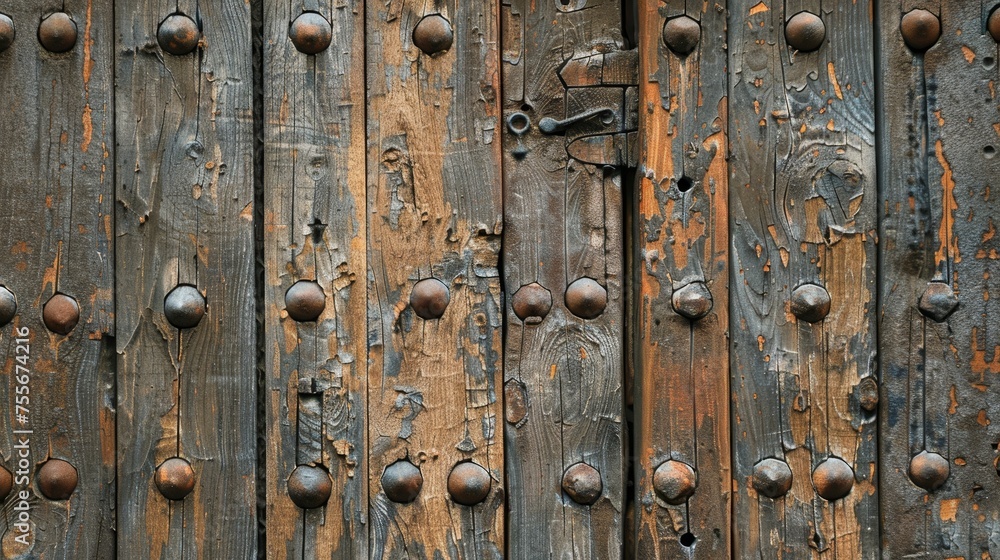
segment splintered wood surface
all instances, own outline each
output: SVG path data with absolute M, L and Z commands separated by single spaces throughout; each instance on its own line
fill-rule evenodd
M 357 92 L 364 91 L 364 2 L 287 2 L 270 0 L 264 3 L 264 211 L 265 335 L 267 390 L 264 397 L 267 419 L 267 555 L 271 558 L 364 558 L 368 556 L 368 491 L 366 430 L 366 272 L 365 104 Z M 307 25 L 326 26 L 333 43 L 316 54 L 301 53 L 292 41 L 313 29 Z M 324 504 L 309 502 L 329 495 Z
M 432 4 L 368 3 L 366 18 L 368 120 L 367 124 L 368 290 L 369 522 L 371 558 L 498 559 L 504 557 L 504 462 L 501 402 L 503 316 L 499 263 L 502 226 L 498 33 L 497 6 L 489 0 L 448 0 Z
M 116 235 L 118 390 L 118 554 L 124 558 L 256 558 L 256 360 L 253 219 L 253 141 L 250 9 L 244 0 L 195 1 L 148 1 L 136 3 L 116 2 L 117 93 L 116 97 L 117 177 Z M 160 23 L 174 12 L 185 15 L 200 29 L 201 40 L 191 54 L 174 55 L 164 51 L 157 39 Z M 158 467 L 173 457 L 188 462 L 193 472 L 193 489 L 183 500 L 168 500 L 153 479 Z M 181 318 L 189 318 L 196 307 L 205 309 L 198 325 L 181 329 L 165 315 L 169 295 L 180 286 L 188 295 L 179 308 Z M 179 462 L 168 463 L 171 480 L 186 480 Z M 208 306 L 194 303 L 200 296 Z
M 881 179 L 884 200 L 879 206 L 882 230 L 881 309 L 881 474 L 882 518 L 886 521 L 883 557 L 1000 558 L 1000 482 L 997 475 L 997 450 L 1000 403 L 995 377 L 1000 371 L 1000 333 L 996 328 L 996 225 L 996 152 L 1000 135 L 997 94 L 997 43 L 987 32 L 990 2 L 882 2 L 879 15 L 883 73 L 880 102 L 882 108 Z M 902 18 L 914 9 L 925 9 L 924 18 L 940 25 L 940 38 L 925 51 L 910 49 L 901 31 Z
M 834 9 L 819 1 L 760 2 L 756 0 L 731 0 L 729 33 L 731 286 L 734 496 L 734 553 L 740 558 L 874 558 L 879 555 L 876 458 L 876 416 L 870 402 L 861 401 L 875 375 L 876 257 L 876 181 L 874 124 L 872 10 L 869 0 L 838 3 Z M 825 27 L 825 38 L 810 45 L 819 26 Z
M 728 558 L 730 542 L 729 358 L 727 332 L 729 328 L 727 114 L 725 3 L 688 5 L 683 1 L 641 1 L 638 15 L 640 83 L 639 112 L 639 180 L 634 219 L 632 281 L 634 285 L 633 347 L 635 370 L 635 556 L 641 559 Z

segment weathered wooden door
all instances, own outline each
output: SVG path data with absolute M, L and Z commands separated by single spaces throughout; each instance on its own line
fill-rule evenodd
M 997 0 L 137 0 L 0 0 L 0 541 L 2 558 L 547 559 L 1000 558 L 1000 327 L 996 184 L 1000 141 L 1000 11 Z

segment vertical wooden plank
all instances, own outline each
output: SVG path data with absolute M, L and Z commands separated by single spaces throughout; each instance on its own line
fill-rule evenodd
M 734 554 L 740 558 L 783 557 L 875 558 L 879 552 L 876 485 L 876 427 L 874 410 L 860 398 L 874 381 L 875 354 L 876 200 L 872 51 L 872 6 L 868 0 L 831 4 L 814 1 L 778 2 L 735 0 L 729 4 L 733 18 L 730 28 L 730 211 L 732 235 L 732 353 L 734 480 Z
M 252 558 L 256 556 L 255 429 L 255 306 L 254 301 L 252 77 L 249 3 L 242 1 L 148 0 L 138 3 L 116 2 L 117 72 L 117 191 L 118 429 L 119 498 L 118 551 L 123 558 Z M 163 494 L 153 478 L 176 483 Z M 205 313 L 196 326 L 181 329 L 176 325 L 192 324 L 202 309 Z M 193 490 L 181 500 L 168 500 L 167 494 L 179 499 L 188 483 Z M 175 299 L 179 287 L 188 293 L 184 302 Z M 170 15 L 175 15 L 160 33 L 160 24 Z
M 0 370 L 5 381 L 0 389 L 5 412 L 0 419 L 0 451 L 10 493 L 5 502 L 0 549 L 5 558 L 105 558 L 114 555 L 115 460 L 113 309 L 113 145 L 112 6 L 79 0 L 3 3 L 0 10 L 13 25 L 13 41 L 0 55 L 0 97 L 5 101 L 0 116 L 4 147 L 0 154 L 0 300 Z M 60 53 L 47 50 L 39 40 L 52 47 L 54 29 L 66 30 Z
M 509 511 L 509 558 L 620 558 L 622 553 L 624 474 L 622 343 L 623 323 L 621 173 L 614 167 L 628 151 L 628 129 L 635 130 L 634 117 L 625 110 L 630 85 L 635 84 L 635 57 L 622 51 L 621 2 L 604 0 L 530 1 L 502 1 L 503 41 L 503 105 L 507 128 L 504 134 L 504 185 L 505 191 L 504 282 L 508 293 L 505 384 L 507 433 Z
M 882 115 L 882 227 L 881 462 L 883 518 L 899 530 L 886 530 L 883 557 L 1000 558 L 1000 482 L 997 475 L 1000 405 L 996 380 L 1000 335 L 995 328 L 997 291 L 995 222 L 996 152 L 1000 142 L 1000 120 L 996 90 L 998 48 L 987 29 L 993 2 L 894 2 L 882 3 L 879 15 L 882 75 L 879 104 Z M 932 32 L 915 33 L 917 22 L 928 23 Z M 1000 19 L 993 24 L 1000 35 Z
M 360 1 L 267 1 L 264 6 L 264 171 L 265 317 L 267 392 L 265 397 L 269 446 L 264 452 L 267 460 L 267 557 L 278 558 L 363 558 L 368 557 L 366 411 L 366 303 L 365 109 L 361 95 L 364 90 L 364 4 Z
M 501 558 L 504 554 L 504 471 L 499 392 L 502 372 L 502 299 L 498 265 L 502 222 L 499 123 L 499 67 L 496 5 L 488 0 L 463 1 L 449 0 L 426 4 L 368 3 L 366 38 L 368 67 L 368 243 L 370 510 L 372 558 Z
M 637 197 L 634 255 L 635 336 L 636 392 L 636 555 L 640 558 L 728 558 L 730 545 L 730 439 L 729 435 L 728 266 L 727 68 L 725 3 L 703 3 L 685 13 L 685 2 L 640 1 L 639 20 L 640 107 L 639 118 L 639 189 Z

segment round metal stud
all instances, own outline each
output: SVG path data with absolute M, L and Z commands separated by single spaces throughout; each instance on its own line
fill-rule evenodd
M 310 509 L 320 507 L 326 504 L 332 492 L 332 480 L 329 474 L 324 468 L 306 465 L 300 465 L 294 469 L 287 482 L 287 490 L 292 501 L 299 507 L 303 509 Z
M 0 467 L 0 501 L 5 500 L 10 493 L 13 487 L 13 477 L 11 472 L 6 467 Z
M 325 309 L 326 301 L 326 294 L 320 285 L 314 281 L 301 280 L 292 285 L 285 294 L 286 311 L 293 320 L 300 322 L 316 321 Z
M 668 20 L 665 24 L 662 33 L 663 39 L 666 45 L 675 53 L 682 56 L 687 55 L 694 51 L 697 46 L 700 39 L 700 24 L 693 19 L 687 16 L 680 16 Z
M 990 34 L 995 41 L 1000 42 L 1000 7 L 998 7 L 993 9 L 989 17 L 987 27 Z
M 813 284 L 803 284 L 793 291 L 790 303 L 790 312 L 800 320 L 810 323 L 816 323 L 823 320 L 829 314 L 831 307 L 831 298 L 826 288 Z
M 713 301 L 712 296 L 706 285 L 702 282 L 693 282 L 673 292 L 672 299 L 672 305 L 675 312 L 693 321 L 705 317 L 711 310 L 713 306 Z
M 521 287 L 515 293 L 512 298 L 512 307 L 516 316 L 524 322 L 529 323 L 536 323 L 541 321 L 550 311 L 553 302 L 551 292 L 536 282 Z
M 78 323 L 80 316 L 80 309 L 77 301 L 73 298 L 61 293 L 56 293 L 43 305 L 43 321 L 46 327 L 55 334 L 65 335 L 69 334 Z
M 930 282 L 918 301 L 918 308 L 923 315 L 939 323 L 945 321 L 958 307 L 959 301 L 950 285 L 942 282 Z
M 17 312 L 17 304 L 15 295 L 8 289 L 4 286 L 0 286 L 0 327 L 6 326 L 8 324 L 13 320 Z
M 76 23 L 64 12 L 55 12 L 44 18 L 39 26 L 38 37 L 40 44 L 47 50 L 54 53 L 63 53 L 72 49 L 75 45 L 78 33 Z
M 607 290 L 593 279 L 585 277 L 576 280 L 568 286 L 565 295 L 565 303 L 568 310 L 578 317 L 586 319 L 594 319 L 603 313 L 607 304 Z
M 695 492 L 697 484 L 696 473 L 690 465 L 680 461 L 668 460 L 661 464 L 655 469 L 653 477 L 653 487 L 658 496 L 670 505 L 679 505 L 685 503 L 690 496 Z
M 788 465 L 784 461 L 773 458 L 768 458 L 759 462 L 754 468 L 752 478 L 752 485 L 759 494 L 775 499 L 785 495 L 792 486 L 792 473 Z
M 940 19 L 932 13 L 923 9 L 914 9 L 905 14 L 901 20 L 900 31 L 907 46 L 914 52 L 924 52 L 932 46 L 939 40 L 941 33 Z
M 849 494 L 854 484 L 854 474 L 852 468 L 844 461 L 837 457 L 829 457 L 815 468 L 812 475 L 813 484 L 818 494 L 826 500 L 833 501 L 843 498 Z
M 818 16 L 809 12 L 799 12 L 793 16 L 786 22 L 785 33 L 786 42 L 794 49 L 803 52 L 811 52 L 820 48 L 824 42 L 826 29 L 823 20 Z
M 206 302 L 204 297 L 196 287 L 189 285 L 179 285 L 169 292 L 164 301 L 164 314 L 170 324 L 179 329 L 194 328 L 199 324 L 206 312 Z
M 397 503 L 409 503 L 414 501 L 422 488 L 423 478 L 419 468 L 408 461 L 400 460 L 388 466 L 381 477 L 381 485 L 388 499 Z
M 492 478 L 485 468 L 472 462 L 462 462 L 455 466 L 449 475 L 447 485 L 449 494 L 456 503 L 468 506 L 472 506 L 481 503 L 490 494 Z
M 434 55 L 449 50 L 453 44 L 454 36 L 452 27 L 449 21 L 439 14 L 432 14 L 421 19 L 414 29 L 412 37 L 413 44 L 427 55 Z
M 190 53 L 196 49 L 201 39 L 201 34 L 196 22 L 187 15 L 176 13 L 165 18 L 161 23 L 157 32 L 157 40 L 162 50 L 172 55 L 181 56 Z
M 582 505 L 591 505 L 597 502 L 603 491 L 603 483 L 599 471 L 589 464 L 583 463 L 576 463 L 567 469 L 562 480 L 562 490 L 575 502 Z
M 73 493 L 78 483 L 78 472 L 69 462 L 59 459 L 50 459 L 41 466 L 38 472 L 37 479 L 38 488 L 44 496 L 52 500 L 65 500 Z
M 11 18 L 4 14 L 0 14 L 0 52 L 7 50 L 11 46 L 15 39 L 16 34 L 14 24 Z
M 332 42 L 332 28 L 328 20 L 320 14 L 315 12 L 304 12 L 293 21 L 289 29 L 289 36 L 296 49 L 304 54 L 315 55 L 327 49 Z
M 948 460 L 937 453 L 929 452 L 925 450 L 912 458 L 910 462 L 908 475 L 913 483 L 929 492 L 936 490 L 946 482 L 950 474 L 950 466 Z
M 410 305 L 418 316 L 426 320 L 438 319 L 443 315 L 450 301 L 450 291 L 444 283 L 435 278 L 429 278 L 418 281 L 415 285 L 410 295 Z
M 178 457 L 174 457 L 166 460 L 157 467 L 154 476 L 154 483 L 161 494 L 169 500 L 178 501 L 184 499 L 194 488 L 196 480 L 194 471 L 190 464 L 187 460 Z

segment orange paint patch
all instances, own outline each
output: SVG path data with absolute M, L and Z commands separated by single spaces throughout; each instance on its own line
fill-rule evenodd
M 957 411 L 958 406 L 956 385 L 952 385 L 949 392 L 950 404 L 948 410 L 949 414 L 954 415 Z
M 941 501 L 940 518 L 943 521 L 947 521 L 956 522 L 957 510 L 960 503 L 960 499 L 947 499 Z
M 769 11 L 768 6 L 763 2 L 761 2 L 750 8 L 749 15 L 754 15 L 762 13 Z
M 93 124 L 91 107 L 87 104 L 84 108 L 82 117 L 83 133 L 83 138 L 81 144 L 81 151 L 85 153 L 87 152 L 91 143 L 93 134 Z
M 957 202 L 954 196 L 955 182 L 952 168 L 945 156 L 943 150 L 943 144 L 941 140 L 937 140 L 935 144 L 935 152 L 937 159 L 943 170 L 941 182 L 943 188 L 942 199 L 942 219 L 938 234 L 940 245 L 935 255 L 937 265 L 941 265 L 951 260 L 955 263 L 961 262 L 958 247 L 958 238 L 953 233 L 954 215 L 958 208 Z
M 972 49 L 964 45 L 962 47 L 963 55 L 967 63 L 971 64 L 975 60 L 976 56 Z
M 984 427 L 985 427 L 991 424 L 991 422 L 989 419 L 985 410 L 979 410 L 977 417 L 977 423 Z
M 833 62 L 828 62 L 828 75 L 829 79 L 833 86 L 835 94 L 838 99 L 843 100 L 843 94 L 835 73 L 835 67 Z

